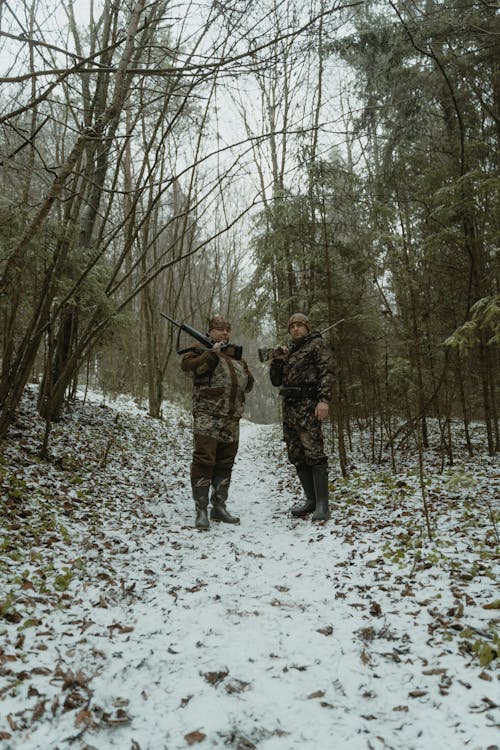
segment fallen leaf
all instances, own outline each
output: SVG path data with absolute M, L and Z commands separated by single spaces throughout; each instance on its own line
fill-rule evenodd
M 326 627 L 318 629 L 317 632 L 326 636 L 332 635 L 333 631 L 333 627 L 331 626 L 326 626 Z
M 486 681 L 492 681 L 493 678 L 492 678 L 491 674 L 488 673 L 483 670 L 479 675 L 479 678 Z
M 202 675 L 207 682 L 212 685 L 215 686 L 222 682 L 229 673 L 228 671 L 215 671 L 213 672 L 202 673 Z
M 185 735 L 184 734 L 184 738 L 189 745 L 191 745 L 202 742 L 205 739 L 206 735 L 199 731 L 194 731 Z
M 249 687 L 250 683 L 237 679 L 236 679 L 229 683 L 225 686 L 225 690 L 230 694 L 236 693 L 240 693 L 244 691 Z
M 87 727 L 95 728 L 97 726 L 93 720 L 91 712 L 85 709 L 78 712 L 75 718 L 75 727 L 79 727 L 83 725 Z
M 421 672 L 425 675 L 445 675 L 447 671 L 445 668 L 433 668 L 431 669 L 424 670 Z
M 370 662 L 370 657 L 366 652 L 364 649 L 361 653 L 360 657 L 362 662 L 364 665 L 368 665 Z

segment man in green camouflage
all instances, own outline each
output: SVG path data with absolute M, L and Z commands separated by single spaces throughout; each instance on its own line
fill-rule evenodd
M 185 352 L 181 362 L 182 369 L 192 375 L 193 381 L 192 403 L 194 444 L 191 468 L 191 483 L 196 512 L 195 526 L 206 531 L 209 527 L 208 510 L 209 498 L 212 504 L 210 519 L 229 523 L 239 523 L 239 518 L 230 514 L 226 506 L 232 470 L 239 444 L 239 422 L 244 411 L 245 396 L 253 387 L 254 379 L 245 361 L 235 358 L 236 348 L 228 344 L 231 328 L 230 323 L 221 316 L 215 316 L 208 323 L 208 335 L 214 342 L 212 349 L 193 347 Z
M 328 465 L 324 447 L 321 422 L 328 417 L 333 383 L 333 358 L 331 348 L 318 332 L 311 332 L 308 317 L 296 312 L 288 321 L 288 330 L 292 339 L 291 345 L 275 352 L 270 368 L 270 376 L 272 384 L 280 387 L 280 394 L 283 398 L 283 432 L 290 461 L 295 467 L 305 495 L 305 502 L 291 509 L 293 517 L 303 517 L 312 512 L 312 521 L 326 521 L 330 516 L 328 498 Z

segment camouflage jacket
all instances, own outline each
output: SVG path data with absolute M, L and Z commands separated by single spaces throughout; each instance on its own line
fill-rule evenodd
M 183 355 L 181 366 L 184 371 L 191 373 L 193 380 L 192 408 L 193 414 L 205 413 L 217 416 L 224 416 L 238 421 L 243 413 L 245 401 L 245 394 L 251 390 L 254 384 L 254 378 L 244 360 L 236 360 L 223 352 L 216 352 L 209 350 L 194 348 Z
M 330 402 L 332 396 L 333 376 L 333 355 L 329 345 L 318 332 L 313 332 L 290 345 L 288 358 L 284 360 L 273 359 L 270 368 L 270 376 L 272 384 L 276 386 L 281 386 L 285 396 L 287 388 L 303 388 L 306 396 L 316 403 L 320 401 Z

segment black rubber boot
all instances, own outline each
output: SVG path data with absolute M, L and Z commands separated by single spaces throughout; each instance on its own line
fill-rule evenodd
M 193 496 L 195 503 L 196 514 L 195 523 L 195 527 L 201 530 L 209 530 L 209 521 L 207 512 L 209 499 L 210 482 L 210 478 L 191 479 Z
M 305 465 L 297 465 L 296 468 L 298 476 L 305 494 L 305 502 L 301 505 L 296 505 L 292 507 L 291 512 L 292 516 L 297 517 L 302 517 L 314 511 L 316 507 L 316 500 L 315 489 L 313 480 L 312 467 Z
M 226 503 L 228 495 L 230 480 L 228 477 L 222 477 L 212 479 L 212 484 L 213 488 L 211 498 L 212 507 L 210 514 L 210 519 L 216 521 L 220 521 L 225 523 L 236 524 L 240 523 L 240 518 L 232 515 L 228 511 L 226 507 Z
M 316 509 L 312 516 L 312 521 L 325 521 L 330 518 L 329 503 L 329 496 L 328 473 L 327 465 L 323 464 L 312 466 L 312 473 L 316 498 Z

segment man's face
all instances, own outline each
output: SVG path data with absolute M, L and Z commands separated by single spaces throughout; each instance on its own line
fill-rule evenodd
M 291 336 L 294 341 L 302 338 L 307 335 L 308 331 L 307 327 L 303 323 L 297 322 L 293 322 L 289 327 L 289 332 Z
M 208 333 L 211 339 L 216 342 L 225 342 L 229 341 L 230 332 L 229 328 L 225 326 L 220 326 L 222 327 L 213 328 L 208 331 Z

